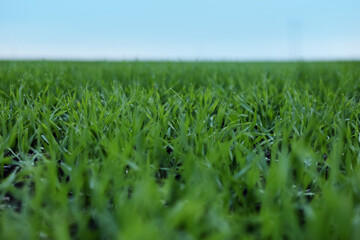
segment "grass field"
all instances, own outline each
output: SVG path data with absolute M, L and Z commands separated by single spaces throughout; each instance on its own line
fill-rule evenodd
M 23 62 L 1 61 L 0 66 L 0 239 L 259 239 L 360 239 L 360 62 L 276 63 L 246 63 L 86 62 Z

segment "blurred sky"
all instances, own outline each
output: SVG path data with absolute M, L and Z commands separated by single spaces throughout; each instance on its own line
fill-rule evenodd
M 0 59 L 19 58 L 79 59 L 133 59 L 156 60 L 160 59 L 177 60 L 295 60 L 360 59 L 360 0 L 250 0 L 245 1 L 241 0 L 185 0 L 179 1 L 151 0 L 104 0 L 100 1 L 84 0 L 64 0 L 60 1 L 42 0 L 0 0 Z

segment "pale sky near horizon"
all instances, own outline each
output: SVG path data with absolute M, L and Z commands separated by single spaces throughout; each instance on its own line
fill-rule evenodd
M 166 60 L 295 60 L 299 59 L 308 60 L 360 59 L 360 0 L 298 0 L 294 1 L 268 0 L 247 1 L 237 0 L 191 0 L 174 1 L 156 0 L 151 1 L 139 0 L 126 1 L 104 0 L 100 1 L 68 0 L 59 1 L 31 0 L 0 0 L 0 59 L 80 59 L 119 60 L 123 59 Z

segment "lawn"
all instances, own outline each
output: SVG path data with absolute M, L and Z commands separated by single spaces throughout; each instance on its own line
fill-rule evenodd
M 360 239 L 360 62 L 237 63 L 223 62 L 100 62 L 0 61 L 0 239 L 256 239 Z

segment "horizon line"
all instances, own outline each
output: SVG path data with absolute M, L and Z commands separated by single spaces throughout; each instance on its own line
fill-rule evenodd
M 34 61 L 75 62 L 356 62 L 360 61 L 360 57 L 350 57 L 346 58 L 342 57 L 327 57 L 323 58 L 319 57 L 305 58 L 245 58 L 221 58 L 217 57 L 213 58 L 191 58 L 171 57 L 167 58 L 155 57 L 150 58 L 148 57 L 110 57 L 112 58 L 104 57 L 14 57 L 0 56 L 0 61 Z

